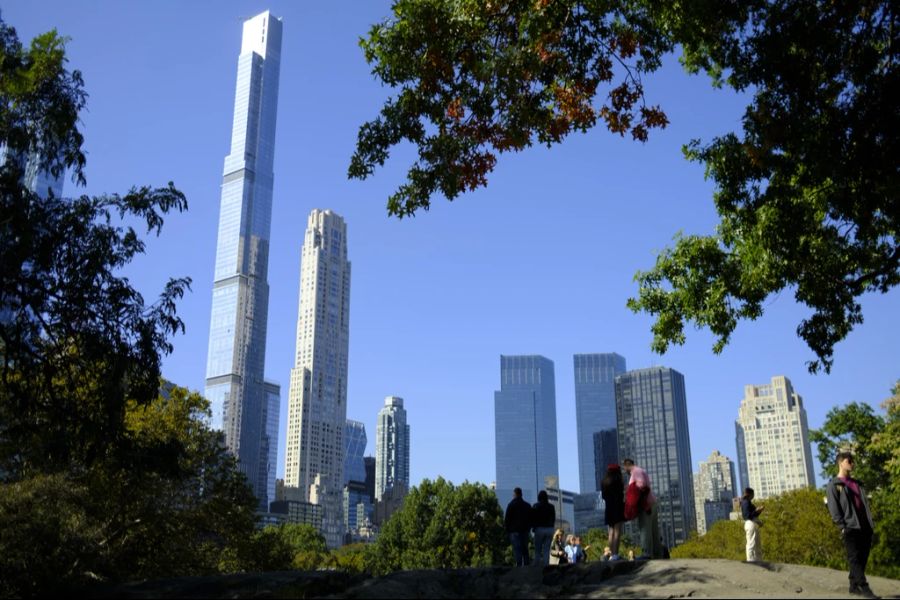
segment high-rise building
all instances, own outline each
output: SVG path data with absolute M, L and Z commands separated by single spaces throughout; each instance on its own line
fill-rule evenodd
M 714 449 L 708 460 L 699 462 L 699 470 L 694 476 L 694 493 L 696 506 L 697 530 L 700 535 L 704 535 L 713 523 L 720 520 L 727 520 L 732 510 L 733 500 L 738 495 L 737 490 L 734 462 Z
M 275 500 L 276 479 L 281 402 L 280 397 L 280 385 L 266 380 L 264 384 L 266 399 L 264 406 L 266 412 L 263 419 L 265 426 L 265 436 L 261 449 L 260 458 L 265 461 L 260 468 L 266 475 L 266 482 L 267 496 L 269 503 Z
M 545 489 L 545 477 L 559 475 L 557 440 L 554 365 L 551 360 L 539 355 L 513 356 L 501 356 L 501 389 L 494 394 L 495 419 L 496 493 L 503 509 L 512 500 L 514 487 L 522 488 L 524 499 L 531 503 L 536 502 L 538 491 Z
M 626 372 L 615 379 L 619 449 L 620 459 L 631 458 L 639 466 L 646 470 L 651 479 L 653 492 L 658 501 L 657 507 L 660 532 L 664 543 L 670 548 L 685 541 L 696 525 L 690 445 L 684 379 L 682 374 L 670 368 L 654 367 Z
M 625 358 L 615 353 L 574 355 L 576 421 L 578 440 L 578 449 L 580 492 L 586 493 L 600 490 L 599 484 L 605 474 L 607 464 L 618 463 L 616 436 L 617 418 L 616 414 L 615 377 L 627 371 Z
M 407 415 L 404 405 L 403 399 L 395 396 L 387 396 L 384 405 L 378 413 L 376 435 L 376 455 L 375 500 L 382 500 L 385 493 L 393 488 L 397 484 L 402 482 L 407 490 L 410 483 L 410 427 L 407 422 Z
M 741 486 L 753 488 L 757 498 L 762 499 L 778 495 L 787 491 L 815 485 L 807 419 L 801 396 L 794 392 L 790 380 L 783 376 L 772 377 L 770 384 L 745 386 L 745 396 L 740 406 L 738 419 L 735 424 Z
M 322 532 L 329 547 L 337 547 L 342 543 L 344 530 L 343 503 L 344 430 L 346 426 L 351 264 L 348 260 L 346 223 L 333 211 L 314 209 L 309 216 L 302 252 L 295 366 L 291 372 L 289 399 L 285 475 L 285 485 L 299 489 L 303 500 L 322 506 Z
M 48 198 L 51 193 L 54 198 L 61 197 L 64 181 L 64 177 L 62 173 L 57 177 L 53 176 L 47 169 L 41 169 L 40 165 L 42 158 L 40 152 L 33 152 L 28 154 L 12 152 L 5 144 L 0 146 L 0 165 L 4 165 L 10 162 L 20 169 L 22 176 L 21 183 L 25 188 L 43 198 Z
M 376 458 L 373 456 L 364 456 L 365 476 L 365 480 L 366 492 L 374 502 L 375 494 L 376 463 Z
M 367 439 L 364 423 L 357 421 L 347 419 L 344 430 L 344 446 L 345 450 L 344 467 L 344 485 L 346 485 L 351 481 L 359 482 L 365 485 L 366 477 L 364 456 L 367 443 Z
M 261 467 L 267 463 L 266 396 L 264 376 L 268 299 L 267 273 L 273 186 L 273 162 L 282 33 L 282 22 L 267 11 L 244 22 L 241 52 L 239 56 L 230 152 L 224 162 L 212 305 L 205 394 L 211 403 L 213 428 L 224 430 L 227 448 L 238 457 L 240 470 L 245 473 L 261 505 L 268 507 L 269 473 Z

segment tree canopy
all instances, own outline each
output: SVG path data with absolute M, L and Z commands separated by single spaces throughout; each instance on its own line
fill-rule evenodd
M 658 352 L 685 341 L 685 322 L 708 328 L 718 337 L 712 350 L 721 352 L 740 320 L 760 318 L 766 298 L 788 289 L 813 311 L 796 329 L 815 355 L 808 369 L 830 371 L 834 347 L 863 319 L 858 297 L 869 291 L 887 292 L 900 282 L 900 170 L 897 163 L 900 111 L 891 91 L 900 83 L 900 63 L 897 59 L 900 18 L 890 2 L 863 0 L 841 3 L 799 0 L 785 2 L 692 0 L 675 4 L 638 0 L 590 1 L 506 0 L 490 1 L 396 0 L 393 18 L 373 26 L 361 45 L 377 79 L 397 89 L 377 118 L 361 126 L 348 174 L 364 180 L 386 161 L 393 146 L 408 141 L 418 148 L 418 159 L 387 204 L 389 214 L 404 218 L 427 208 L 436 192 L 453 201 L 460 193 L 485 185 L 500 153 L 522 150 L 535 142 L 552 146 L 574 131 L 585 131 L 602 122 L 610 131 L 642 141 L 668 122 L 664 108 L 646 101 L 642 84 L 676 48 L 687 71 L 708 73 L 713 85 L 748 92 L 753 97 L 743 116 L 743 129 L 705 143 L 694 139 L 683 148 L 687 159 L 703 163 L 716 188 L 713 199 L 721 221 L 711 236 L 678 236 L 674 248 L 663 250 L 653 268 L 635 275 L 640 288 L 628 307 L 655 315 L 653 349 Z
M 136 227 L 159 234 L 166 213 L 187 210 L 186 198 L 174 185 L 136 187 L 124 195 L 60 198 L 28 189 L 22 166 L 26 162 L 59 177 L 66 171 L 83 186 L 85 159 L 77 118 L 87 99 L 80 73 L 66 70 L 65 40 L 54 31 L 38 37 L 25 49 L 12 28 L 0 21 L 0 142 L 5 158 L 0 166 L 0 532 L 0 596 L 55 595 L 94 582 L 237 570 L 252 564 L 256 500 L 219 433 L 208 429 L 209 403 L 198 394 L 161 382 L 161 358 L 172 350 L 170 336 L 184 329 L 175 304 L 189 287 L 189 279 L 170 279 L 155 303 L 148 304 L 120 271 L 146 249 Z

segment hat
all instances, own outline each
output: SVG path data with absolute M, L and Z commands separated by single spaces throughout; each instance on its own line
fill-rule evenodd
M 621 467 L 617 464 L 615 463 L 611 463 L 607 465 L 607 469 L 610 470 L 619 470 L 620 468 Z

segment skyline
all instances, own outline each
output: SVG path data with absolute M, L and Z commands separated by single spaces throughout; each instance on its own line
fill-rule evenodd
M 157 295 L 167 275 L 192 275 L 194 291 L 178 305 L 189 331 L 174 338 L 175 352 L 164 362 L 164 375 L 178 384 L 202 391 L 208 333 L 218 186 L 234 87 L 234 57 L 239 51 L 238 19 L 271 8 L 292 32 L 285 38 L 270 268 L 270 305 L 267 377 L 288 388 L 303 218 L 312 208 L 331 208 L 344 216 L 352 233 L 354 288 L 347 414 L 373 430 L 378 408 L 387 394 L 407 398 L 417 433 L 411 449 L 412 483 L 442 475 L 451 480 L 493 481 L 492 393 L 498 388 L 497 355 L 540 354 L 555 362 L 559 446 L 575 434 L 574 377 L 570 365 L 574 353 L 617 352 L 633 370 L 661 364 L 685 374 L 693 457 L 707 457 L 714 448 L 736 461 L 733 428 L 744 386 L 785 374 L 804 398 L 811 428 L 819 427 L 829 407 L 858 400 L 877 406 L 900 373 L 893 357 L 900 355 L 897 291 L 863 298 L 865 322 L 837 346 L 833 374 L 810 376 L 803 365 L 813 354 L 794 334 L 803 311 L 787 296 L 767 303 L 767 314 L 754 323 L 742 323 L 721 356 L 711 354 L 712 335 L 689 330 L 687 344 L 660 357 L 650 353 L 650 319 L 626 310 L 624 300 L 635 293 L 634 271 L 652 266 L 656 250 L 668 244 L 676 230 L 706 233 L 715 225 L 710 186 L 703 181 L 701 169 L 682 160 L 678 147 L 689 140 L 735 129 L 743 106 L 730 93 L 714 91 L 704 77 L 687 77 L 672 59 L 660 77 L 648 77 L 646 88 L 669 113 L 672 125 L 642 145 L 599 131 L 575 137 L 551 151 L 541 148 L 502 158 L 488 187 L 449 204 L 438 197 L 429 213 L 401 222 L 386 217 L 383 201 L 405 167 L 401 153 L 371 182 L 347 182 L 345 173 L 358 125 L 373 116 L 387 91 L 374 84 L 354 39 L 388 13 L 388 5 L 313 7 L 268 3 L 201 5 L 120 6 L 10 3 L 2 13 L 25 41 L 53 27 L 69 37 L 70 68 L 83 70 L 90 99 L 83 119 L 89 159 L 85 190 L 66 182 L 65 194 L 124 191 L 131 185 L 172 181 L 189 196 L 190 211 L 168 218 L 161 239 L 148 240 L 148 253 L 128 273 L 149 300 Z M 561 487 L 577 490 L 577 461 L 560 461 Z M 445 460 L 461 439 L 469 453 Z M 282 416 L 279 446 L 283 448 L 286 417 Z M 315 84 L 315 97 L 300 89 Z

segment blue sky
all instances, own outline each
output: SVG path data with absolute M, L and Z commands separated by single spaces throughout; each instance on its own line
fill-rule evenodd
M 542 354 L 555 362 L 561 487 L 578 490 L 572 354 L 615 351 L 624 356 L 630 369 L 664 364 L 685 374 L 694 469 L 714 448 L 735 459 L 734 424 L 744 385 L 766 383 L 773 375 L 787 375 L 805 401 L 811 427 L 820 426 L 829 408 L 855 400 L 877 405 L 900 376 L 899 291 L 863 297 L 865 322 L 837 347 L 832 374 L 809 375 L 804 364 L 813 356 L 794 331 L 809 310 L 795 302 L 789 290 L 770 300 L 761 320 L 741 324 L 723 354 L 714 356 L 709 332 L 688 329 L 688 343 L 659 357 L 650 351 L 650 317 L 629 312 L 624 301 L 635 293 L 634 272 L 649 268 L 676 232 L 710 234 L 717 221 L 702 166 L 684 161 L 680 145 L 738 129 L 744 105 L 736 94 L 711 88 L 706 77 L 685 75 L 673 55 L 662 70 L 644 81 L 649 103 L 661 103 L 672 124 L 643 145 L 597 129 L 549 150 L 541 147 L 501 157 L 487 187 L 449 203 L 437 197 L 430 211 L 402 221 L 387 217 L 385 203 L 414 157 L 409 147 L 397 149 L 386 167 L 368 181 L 349 181 L 345 175 L 360 123 L 374 117 L 390 91 L 374 80 L 356 41 L 391 11 L 387 2 L 5 2 L 1 16 L 26 40 L 53 27 L 72 38 L 68 48 L 71 67 L 82 71 L 90 99 L 82 118 L 88 156 L 86 193 L 124 192 L 132 185 L 162 185 L 171 180 L 187 195 L 191 210 L 168 218 L 163 233 L 126 272 L 150 301 L 170 276 L 192 276 L 194 290 L 178 306 L 187 328 L 163 366 L 166 378 L 203 391 L 222 164 L 228 150 L 242 20 L 270 8 L 284 23 L 269 274 L 270 294 L 266 376 L 283 384 L 281 453 L 282 458 L 289 372 L 293 362 L 301 243 L 309 210 L 330 207 L 347 220 L 352 277 L 348 417 L 365 422 L 372 454 L 376 414 L 388 394 L 404 397 L 411 426 L 411 471 L 413 483 L 440 475 L 453 481 L 494 481 L 493 392 L 499 388 L 499 354 Z

